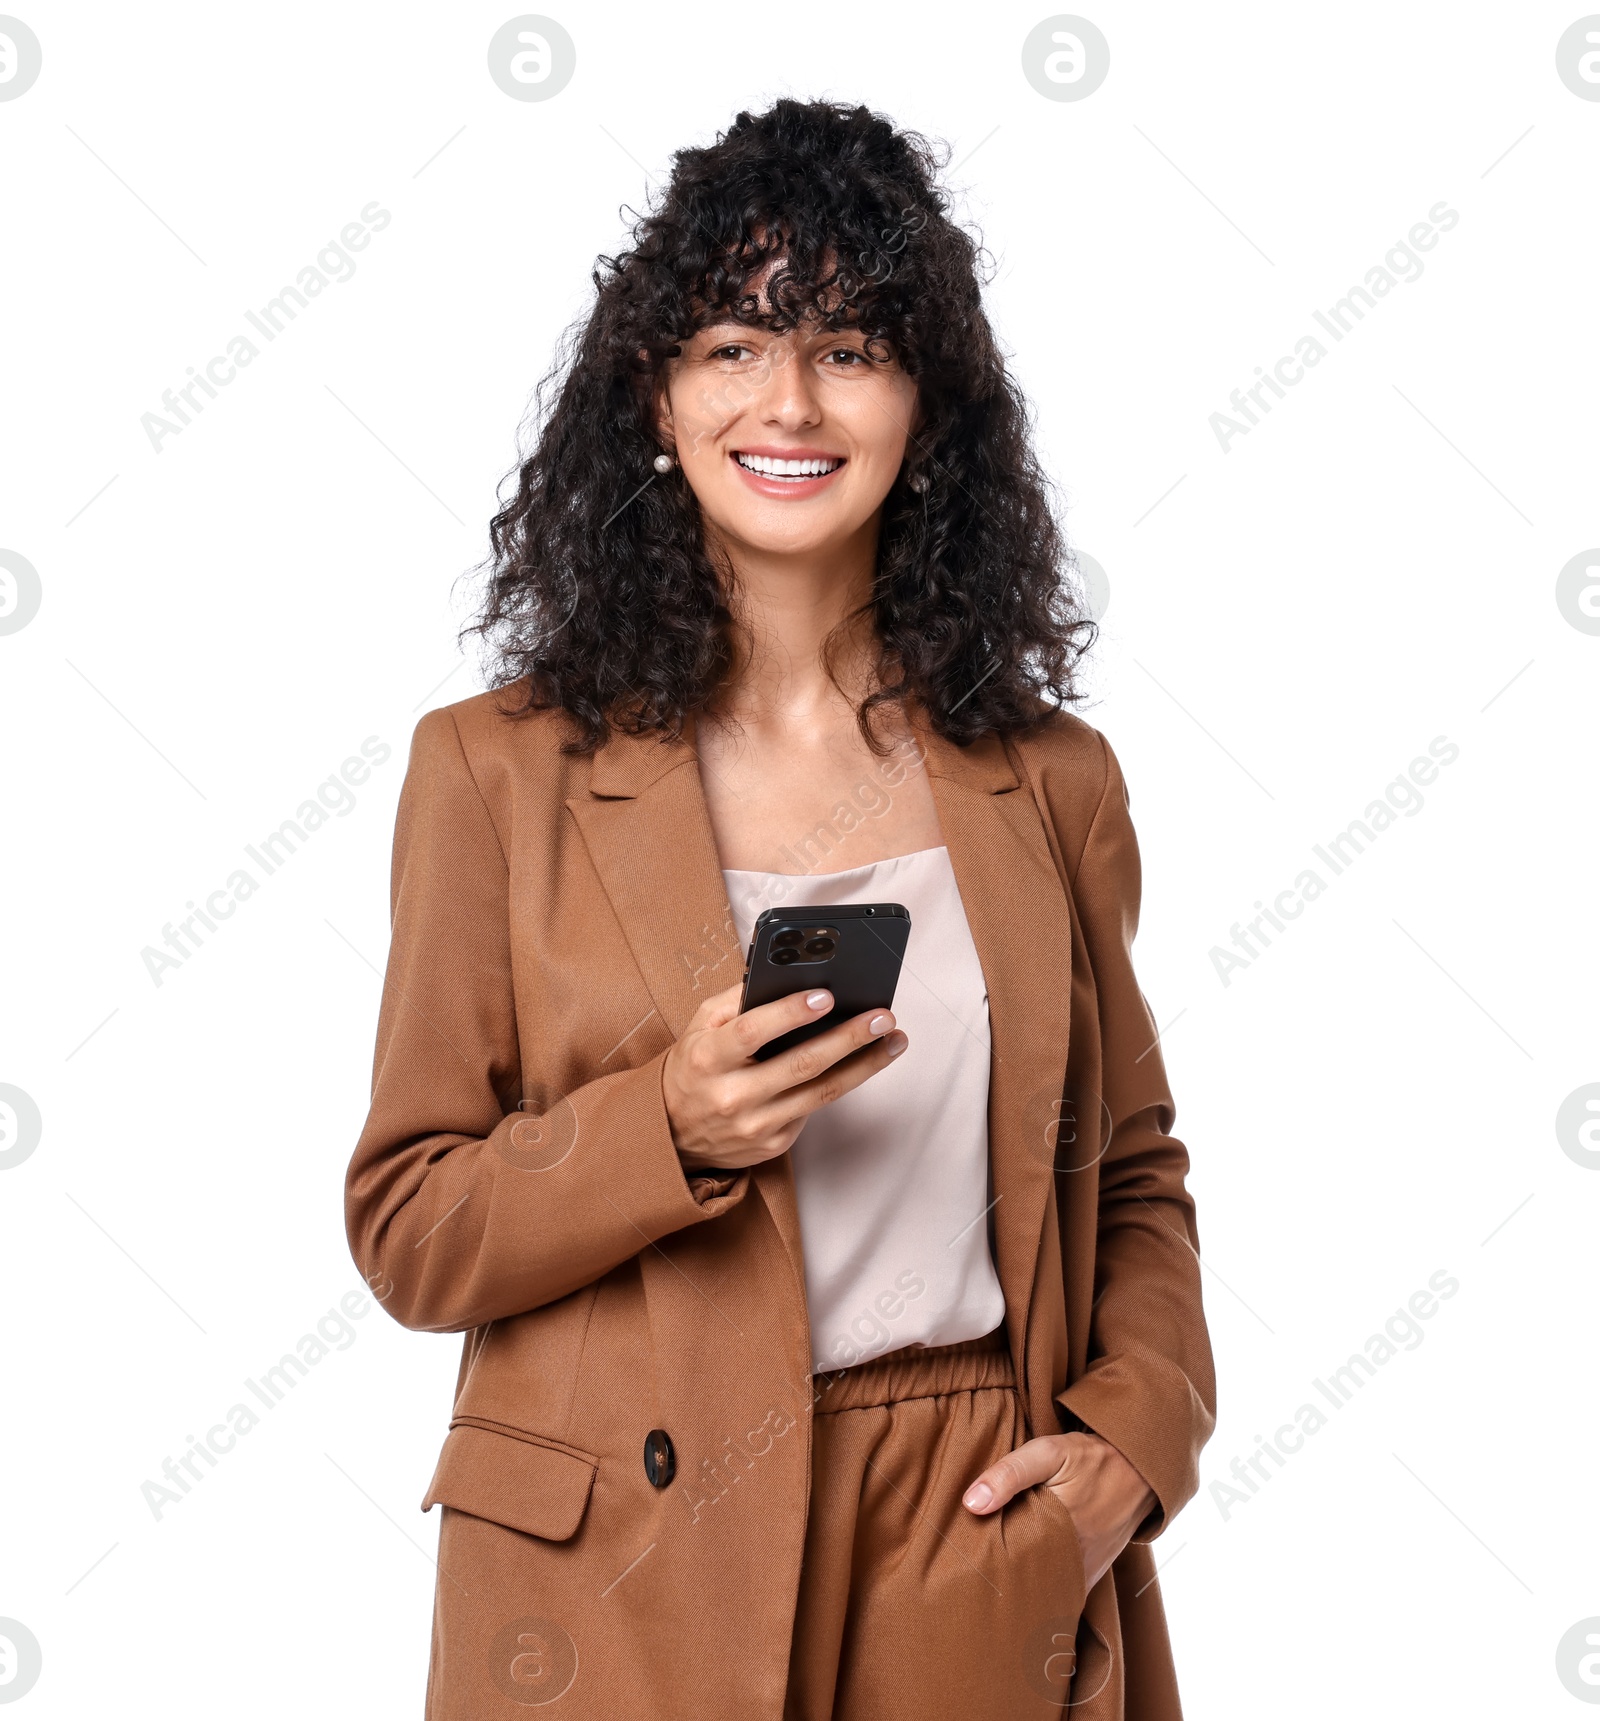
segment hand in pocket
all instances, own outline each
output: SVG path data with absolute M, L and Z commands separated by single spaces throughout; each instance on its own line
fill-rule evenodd
M 1157 1501 L 1153 1491 L 1130 1462 L 1107 1441 L 1086 1432 L 1033 1438 L 987 1469 L 966 1489 L 962 1503 L 979 1516 L 999 1510 L 1022 1490 L 1033 1485 L 1049 1488 L 1058 1502 L 1068 1510 L 1078 1534 L 1085 1565 L 1085 1594 L 1103 1577 Z

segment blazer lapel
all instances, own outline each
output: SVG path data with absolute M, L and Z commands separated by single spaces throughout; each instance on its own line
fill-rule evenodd
M 989 1130 L 995 1251 L 1018 1382 L 1026 1379 L 1024 1349 L 1043 1224 L 1053 1181 L 1067 1063 L 1071 989 L 1071 926 L 1069 910 L 1032 793 L 1020 782 L 1002 742 L 993 735 L 961 748 L 919 721 L 929 784 L 988 992 L 991 1039 Z
M 673 1040 L 680 1037 L 704 999 L 743 979 L 744 955 L 728 899 L 699 773 L 692 715 L 678 740 L 613 734 L 594 756 L 588 793 L 567 799 L 658 1013 Z M 791 1159 L 785 1154 L 754 1168 L 752 1174 L 788 1255 L 806 1358 L 810 1358 L 802 1246 Z
M 743 964 L 699 776 L 691 724 L 679 740 L 613 735 L 594 755 L 588 792 L 567 799 L 656 1008 L 674 1040 L 680 1037 L 703 1000 L 741 979 Z

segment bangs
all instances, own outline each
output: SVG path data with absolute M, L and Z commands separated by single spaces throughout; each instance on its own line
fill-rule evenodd
M 836 230 L 824 230 L 808 240 L 777 222 L 756 221 L 742 234 L 736 247 L 727 247 L 685 284 L 686 319 L 674 341 L 674 346 L 717 324 L 732 323 L 783 335 L 800 328 L 863 334 L 866 356 L 881 364 L 893 361 L 904 351 L 904 331 L 909 320 L 905 306 L 892 304 L 874 277 L 840 260 L 848 254 Z
M 783 230 L 778 223 L 758 222 L 743 234 L 736 246 L 725 248 L 687 284 L 694 330 L 721 319 L 756 324 L 781 334 L 808 320 L 834 328 L 880 321 L 882 295 L 865 269 L 850 267 L 848 241 L 831 228 L 812 235 Z

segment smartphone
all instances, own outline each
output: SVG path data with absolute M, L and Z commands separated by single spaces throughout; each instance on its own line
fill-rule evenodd
M 834 1007 L 821 1017 L 766 1042 L 753 1055 L 762 1061 L 795 1046 L 832 1026 L 870 1010 L 891 1008 L 911 925 L 908 910 L 898 902 L 767 909 L 756 920 L 747 959 L 740 1013 L 794 994 L 825 986 L 834 995 Z

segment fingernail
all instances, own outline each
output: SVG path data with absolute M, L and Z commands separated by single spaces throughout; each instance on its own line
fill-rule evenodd
M 964 1497 L 963 1504 L 970 1509 L 982 1510 L 989 1506 L 993 1498 L 992 1489 L 985 1483 L 980 1482 L 972 1487 Z
M 890 1025 L 890 1017 L 880 1013 L 869 1021 L 869 1032 L 876 1034 L 882 1034 Z
M 818 991 L 808 994 L 805 1001 L 808 1007 L 814 1010 L 822 1009 L 829 1001 L 829 994 L 825 991 Z
M 884 1043 L 891 1058 L 898 1058 L 908 1046 L 908 1037 L 898 1030 L 886 1039 Z

